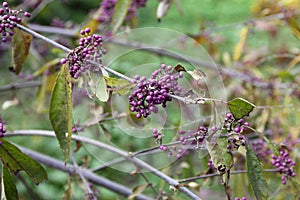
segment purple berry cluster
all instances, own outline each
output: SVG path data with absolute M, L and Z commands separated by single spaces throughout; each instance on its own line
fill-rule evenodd
M 237 134 L 232 134 L 230 135 L 229 135 L 227 139 L 227 143 L 228 143 L 226 147 L 228 151 L 232 151 L 239 150 L 237 149 L 241 146 L 245 146 L 246 142 L 244 136 L 240 134 L 236 135 Z
M 209 159 L 208 163 L 208 167 L 214 169 L 215 169 L 215 167 L 213 163 L 212 159 Z
M 223 126 L 223 130 L 224 130 L 229 133 L 233 131 L 236 133 L 243 133 L 245 129 L 245 126 L 249 126 L 249 123 L 244 121 L 243 119 L 235 120 L 232 114 L 233 113 L 227 113 L 225 118 L 224 119 Z
M 103 0 L 101 4 L 101 7 L 102 13 L 99 19 L 99 20 L 101 23 L 110 24 L 112 20 L 112 17 L 114 12 L 114 8 L 116 4 L 117 0 Z M 146 5 L 147 0 L 133 0 L 130 5 L 128 9 L 126 19 L 127 21 L 131 19 L 136 16 L 137 16 L 137 10 L 141 7 L 145 7 Z
M 236 197 L 236 198 L 233 199 L 236 200 L 246 200 L 246 197 L 242 197 L 240 198 Z
M 259 159 L 264 161 L 264 162 L 268 163 L 268 158 L 267 158 L 272 152 L 268 147 L 266 142 L 262 139 L 257 139 L 259 140 L 255 140 L 250 142 L 251 146 L 255 153 L 258 157 Z
M 25 12 L 21 10 L 14 10 L 10 8 L 7 2 L 3 2 L 2 5 L 2 7 L 0 7 L 0 27 L 1 39 L 0 43 L 3 42 L 7 42 L 10 37 L 14 35 L 14 34 L 13 30 L 15 26 L 16 28 L 16 24 L 21 22 L 22 20 L 21 16 L 30 17 L 30 13 L 29 12 Z
M 131 20 L 129 19 L 133 18 L 137 16 L 137 10 L 142 7 L 145 7 L 147 2 L 147 0 L 133 0 L 131 3 L 130 8 L 129 6 L 127 15 L 126 20 Z
M 6 129 L 4 127 L 4 123 L 1 116 L 0 117 L 0 137 L 3 137 L 4 135 L 5 132 L 6 134 Z
M 296 175 L 295 171 L 294 170 L 295 162 L 292 161 L 287 150 L 281 150 L 279 156 L 272 155 L 271 157 L 272 159 L 271 164 L 275 166 L 278 170 L 281 175 L 282 173 L 281 180 L 283 185 L 285 185 L 287 180 L 290 178 L 288 177 L 295 177 Z
M 176 158 L 180 158 L 184 155 L 188 153 L 189 152 L 185 150 L 188 148 L 183 146 L 188 146 L 188 145 L 194 148 L 199 148 L 202 143 L 203 145 L 204 140 L 207 135 L 208 130 L 207 128 L 203 126 L 199 126 L 197 130 L 196 131 L 186 130 L 188 131 L 180 130 L 178 132 L 178 136 L 179 136 L 177 140 L 180 142 L 181 147 L 177 148 L 176 146 L 172 146 L 170 147 L 166 145 L 161 145 L 162 141 L 163 135 L 162 133 L 159 133 L 157 129 L 153 129 L 153 136 L 160 144 L 160 150 L 167 152 L 170 156 L 176 154 Z
M 91 30 L 88 28 L 84 29 L 86 30 L 81 30 L 80 33 L 83 37 L 81 38 L 79 42 L 79 46 L 70 52 L 67 57 L 61 60 L 61 64 L 65 64 L 65 63 L 69 62 L 69 68 L 71 76 L 75 79 L 76 79 L 84 72 L 91 67 L 89 64 L 85 64 L 87 59 L 93 60 L 100 63 L 102 55 L 106 53 L 106 49 L 102 49 L 102 36 L 97 34 L 94 34 L 90 36 L 89 34 Z
M 73 125 L 72 128 L 72 132 L 75 133 L 81 132 L 84 131 L 84 127 L 81 127 L 79 123 L 77 123 Z
M 152 112 L 157 114 L 158 110 L 157 105 L 162 105 L 162 107 L 166 107 L 167 102 L 173 100 L 168 94 L 174 94 L 179 95 L 182 89 L 178 84 L 178 79 L 183 77 L 181 72 L 177 72 L 173 73 L 173 69 L 172 66 L 168 66 L 162 63 L 161 67 L 153 72 L 151 78 L 147 80 L 145 76 L 141 77 L 136 75 L 134 79 L 137 84 L 137 89 L 128 97 L 130 106 L 130 112 L 137 112 L 136 117 L 139 118 L 143 117 L 145 118 L 149 116 Z

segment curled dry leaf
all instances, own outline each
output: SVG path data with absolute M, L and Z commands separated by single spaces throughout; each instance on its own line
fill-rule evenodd
M 160 1 L 160 2 L 157 8 L 157 14 L 156 12 L 157 17 L 157 19 L 160 23 L 162 17 L 166 16 L 170 7 L 170 6 L 173 1 L 174 0 L 164 0 Z

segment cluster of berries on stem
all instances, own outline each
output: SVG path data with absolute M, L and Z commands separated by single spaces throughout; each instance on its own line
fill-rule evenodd
M 91 32 L 90 28 L 86 28 L 86 29 L 80 31 L 80 33 L 83 37 L 81 38 L 79 42 L 79 46 L 70 52 L 67 57 L 61 60 L 61 64 L 69 63 L 69 68 L 70 74 L 72 78 L 76 79 L 84 72 L 88 69 L 90 68 L 90 64 L 85 63 L 88 59 L 96 62 L 100 62 L 101 64 L 101 58 L 103 54 L 106 54 L 106 49 L 102 49 L 102 41 L 103 39 L 101 35 L 95 34 L 89 35 L 90 31 Z
M 272 159 L 271 164 L 275 166 L 278 170 L 281 175 L 282 173 L 281 180 L 283 185 L 285 185 L 289 177 L 295 177 L 296 175 L 296 174 L 294 170 L 295 162 L 292 161 L 287 150 L 283 149 L 284 150 L 280 150 L 280 155 L 277 156 L 273 155 L 271 157 Z
M 166 107 L 167 102 L 172 101 L 172 98 L 168 95 L 173 94 L 180 95 L 182 88 L 178 84 L 178 79 L 183 77 L 182 72 L 174 72 L 172 66 L 167 66 L 166 64 L 162 64 L 161 67 L 153 72 L 151 78 L 147 80 L 145 76 L 141 77 L 137 75 L 134 77 L 134 81 L 137 85 L 137 89 L 128 97 L 130 106 L 130 112 L 137 112 L 136 117 L 139 118 L 143 117 L 146 118 L 152 113 L 157 113 L 158 109 L 157 105 L 162 105 L 162 107 Z
M 193 149 L 196 149 L 200 147 L 201 144 L 202 146 L 206 136 L 207 136 L 208 130 L 207 128 L 203 126 L 199 126 L 197 130 L 186 130 L 188 131 L 182 130 L 178 130 L 178 135 L 177 140 L 180 144 L 180 147 L 163 145 L 162 142 L 163 134 L 159 133 L 157 129 L 153 129 L 153 136 L 156 140 L 156 142 L 160 143 L 160 150 L 167 152 L 169 156 L 176 154 L 176 158 L 180 158 L 184 155 L 188 153 L 187 149 L 189 147 Z
M 100 18 L 99 16 L 99 20 L 101 23 L 110 24 L 112 20 L 112 17 L 114 13 L 114 9 L 117 2 L 117 0 L 103 0 L 101 4 L 101 8 L 102 12 Z M 147 0 L 132 0 L 127 12 L 126 19 L 128 21 L 134 17 L 138 16 L 137 15 L 137 10 L 142 7 L 145 7 L 146 5 Z
M 3 122 L 1 115 L 0 118 L 0 137 L 3 137 L 6 132 L 6 129 L 4 127 L 4 120 Z
M 268 147 L 266 142 L 262 139 L 257 139 L 259 140 L 255 140 L 250 142 L 251 146 L 254 151 L 254 152 L 258 158 L 262 160 L 267 163 L 268 163 L 268 157 L 272 152 Z
M 25 12 L 21 10 L 14 10 L 10 8 L 7 2 L 3 2 L 2 5 L 2 7 L 0 7 L 0 27 L 1 39 L 0 43 L 3 42 L 7 42 L 10 37 L 14 35 L 14 31 L 13 30 L 17 23 L 21 23 L 22 22 L 22 18 L 23 16 L 28 17 L 30 17 L 30 13 L 29 12 Z
M 242 197 L 240 198 L 236 197 L 236 198 L 233 199 L 236 200 L 246 200 L 246 197 Z

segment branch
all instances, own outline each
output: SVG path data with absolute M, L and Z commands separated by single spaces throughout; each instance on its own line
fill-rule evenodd
M 200 176 L 193 177 L 179 180 L 177 181 L 180 183 L 194 181 L 199 179 L 203 179 L 217 176 L 222 176 L 218 173 L 214 173 L 212 174 L 208 174 Z M 232 175 L 246 173 L 249 171 L 245 170 L 237 170 L 239 171 L 233 171 L 229 173 Z M 278 169 L 266 169 L 264 170 L 262 171 L 264 172 L 278 172 Z
M 1 92 L 17 89 L 28 88 L 33 87 L 37 87 L 41 85 L 41 81 L 31 81 L 29 82 L 19 82 L 11 84 L 5 85 L 0 87 L 0 92 Z
M 187 196 L 194 200 L 201 200 L 197 195 L 193 193 L 185 187 L 182 187 L 179 183 L 179 182 L 163 173 L 145 162 L 122 150 L 116 148 L 107 144 L 88 138 L 75 135 L 72 135 L 72 140 L 80 141 L 84 143 L 88 143 L 97 147 L 102 148 L 109 151 L 119 155 L 123 157 L 128 161 L 134 163 L 134 164 L 147 170 L 151 173 L 168 183 L 168 184 L 184 193 Z M 25 135 L 35 135 L 51 137 L 56 137 L 54 132 L 53 131 L 33 130 L 17 130 L 19 131 L 9 132 L 5 134 L 6 137 L 10 136 Z
M 93 173 L 89 170 L 85 168 L 76 167 L 72 165 L 68 164 L 65 164 L 65 163 L 61 161 L 48 156 L 28 149 L 23 147 L 18 146 L 24 153 L 31 157 L 35 160 L 49 167 L 57 169 L 71 174 L 74 175 L 78 173 L 82 174 L 85 178 L 89 180 L 95 184 L 102 186 L 121 195 L 129 196 L 134 193 L 132 193 L 131 189 L 107 179 L 97 175 Z M 150 200 L 153 198 L 143 195 L 139 195 L 135 198 L 142 200 Z
M 67 53 L 70 53 L 72 50 L 44 36 L 30 29 L 23 26 L 24 25 L 17 24 L 17 27 L 22 30 L 28 33 L 37 38 L 42 40 L 47 43 Z M 131 82 L 134 80 L 114 70 L 107 67 L 96 62 L 91 60 L 87 60 L 87 62 L 96 66 L 100 68 L 102 68 L 111 73 L 119 77 L 129 81 Z
M 85 177 L 80 170 L 78 171 L 77 169 L 77 175 L 78 173 L 82 181 L 86 191 L 87 196 L 90 197 L 87 199 L 96 200 L 96 196 L 89 186 L 89 185 Z M 79 167 L 76 161 L 72 151 L 71 150 L 70 154 L 73 164 L 75 168 L 79 168 Z

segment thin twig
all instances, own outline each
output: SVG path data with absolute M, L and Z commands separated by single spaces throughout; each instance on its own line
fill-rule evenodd
M 19 82 L 6 85 L 0 87 L 0 92 L 8 91 L 18 89 L 24 88 L 37 87 L 41 85 L 41 81 L 31 81 L 29 82 Z
M 218 173 L 214 173 L 212 174 L 208 174 L 194 177 L 183 179 L 178 180 L 179 183 L 188 182 L 194 181 L 196 180 L 208 178 L 218 176 L 222 176 Z M 249 172 L 246 170 L 236 170 L 238 171 L 234 171 L 230 172 L 230 175 L 232 175 L 245 173 Z M 278 172 L 278 169 L 264 169 L 263 172 Z
M 72 50 L 42 35 L 28 28 L 23 26 L 24 25 L 17 24 L 17 27 L 26 32 L 39 39 L 40 39 L 45 42 L 67 53 L 70 53 Z M 131 82 L 134 80 L 116 71 L 98 63 L 92 60 L 87 60 L 87 62 L 100 68 L 102 68 L 111 73 L 119 77 L 129 81 Z
M 86 190 L 86 195 L 87 195 L 89 200 L 94 199 L 92 200 L 96 200 L 96 196 L 95 195 L 89 186 L 89 185 L 86 179 L 82 173 L 82 171 L 76 171 L 79 175 L 81 179 Z M 79 167 L 75 158 L 72 151 L 70 152 L 70 156 L 72 160 L 74 167 L 76 167 L 78 169 Z
M 93 140 L 93 139 L 80 136 L 72 135 L 72 140 L 80 141 L 84 143 L 88 143 L 99 148 L 102 148 L 109 151 L 119 155 L 123 157 L 128 161 L 134 164 L 147 170 L 154 175 L 158 177 L 166 182 L 171 186 L 178 189 L 178 190 L 182 192 L 187 196 L 194 200 L 200 200 L 200 198 L 195 194 L 185 187 L 181 186 L 176 180 L 163 173 L 157 169 L 145 162 L 124 151 L 104 143 L 97 141 Z M 56 137 L 54 132 L 52 131 L 36 130 L 18 130 L 8 133 L 6 133 L 6 137 L 10 136 L 25 135 L 35 135 L 51 137 Z
M 70 173 L 70 174 L 74 175 L 80 171 L 80 172 L 85 178 L 89 180 L 93 183 L 106 188 L 112 191 L 122 195 L 129 196 L 133 194 L 131 189 L 128 188 L 118 183 L 114 182 L 110 180 L 97 175 L 93 173 L 89 170 L 85 168 L 81 168 L 68 164 L 66 164 L 62 161 L 58 160 L 46 155 L 33 151 L 23 147 L 18 146 L 23 152 L 31 157 L 38 162 L 47 166 L 53 168 L 66 172 Z M 152 198 L 141 194 L 136 197 L 136 199 L 145 200 L 151 200 Z

